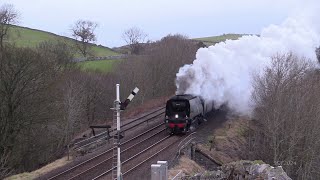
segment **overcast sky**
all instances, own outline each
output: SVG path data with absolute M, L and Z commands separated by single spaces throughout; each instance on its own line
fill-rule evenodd
M 122 45 L 125 43 L 121 37 L 124 30 L 134 26 L 138 27 L 147 33 L 150 40 L 157 40 L 168 34 L 180 33 L 191 38 L 218 35 L 225 33 L 259 33 L 262 28 L 270 24 L 279 24 L 288 16 L 299 9 L 299 0 L 220 0 L 5 0 L 0 0 L 1 4 L 6 3 L 13 4 L 20 13 L 20 25 L 28 27 L 52 32 L 61 35 L 70 36 L 70 29 L 73 23 L 80 19 L 93 21 L 98 23 L 97 33 L 98 43 L 111 47 Z

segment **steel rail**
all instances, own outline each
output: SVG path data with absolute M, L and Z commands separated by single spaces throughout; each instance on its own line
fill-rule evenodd
M 152 158 L 160 153 L 171 146 L 179 140 L 178 138 L 178 140 L 173 142 L 159 150 L 159 151 L 146 159 L 130 169 L 123 173 L 123 176 L 128 173 L 135 169 Z
M 149 118 L 148 119 L 137 124 L 122 131 L 120 132 L 124 132 L 129 130 L 143 123 L 146 123 L 144 122 L 151 120 L 149 119 L 153 119 L 163 114 L 165 112 L 158 114 Z M 82 148 L 90 145 L 96 142 L 97 141 L 98 141 L 107 137 L 108 136 L 104 136 L 91 142 L 81 146 L 74 148 L 77 150 L 81 149 Z M 113 131 L 115 130 L 111 131 L 111 132 L 115 132 Z
M 159 131 L 150 136 L 151 137 L 146 138 L 143 140 L 129 147 L 124 150 L 121 151 L 121 153 L 123 153 L 129 150 L 138 145 L 139 145 L 144 142 L 154 137 L 162 132 L 166 130 L 167 129 L 163 129 Z M 114 156 L 111 157 L 89 168 L 84 171 L 81 172 L 70 178 L 68 179 L 70 180 L 74 179 L 87 172 L 106 162 L 109 160 L 111 160 Z
M 161 107 L 161 108 L 149 113 L 142 116 L 131 121 L 130 122 L 123 125 L 120 127 L 124 127 L 130 124 L 132 124 L 132 123 L 142 119 L 154 113 L 159 112 L 159 111 L 164 109 L 166 107 Z M 101 133 L 100 133 L 95 136 L 91 137 L 87 139 L 82 140 L 74 144 L 75 145 L 77 145 L 83 142 L 90 140 L 94 138 L 96 138 L 107 133 L 108 132 L 103 132 Z M 112 128 L 111 132 L 112 132 L 117 128 Z
M 128 159 L 122 162 L 122 164 L 124 164 L 135 158 L 140 155 L 152 148 L 157 145 L 161 143 L 165 140 L 173 136 L 169 135 L 168 135 L 150 146 L 142 151 L 138 153 L 133 156 L 132 156 Z M 109 174 L 112 170 L 116 168 L 117 167 L 114 167 L 110 169 L 92 179 L 93 180 L 95 180 L 106 175 L 107 174 Z
M 48 180 L 51 180 L 63 175 L 78 167 L 79 167 L 97 158 L 112 151 L 115 148 L 113 147 L 109 149 L 108 150 L 97 155 L 89 159 L 74 166 L 54 176 L 49 178 Z M 163 123 L 160 124 L 152 128 L 145 132 L 141 133 L 138 135 L 128 140 L 121 144 L 121 145 L 128 144 L 126 143 L 133 141 L 131 140 L 137 139 L 137 138 L 142 136 L 157 128 L 158 128 L 163 125 L 165 124 Z

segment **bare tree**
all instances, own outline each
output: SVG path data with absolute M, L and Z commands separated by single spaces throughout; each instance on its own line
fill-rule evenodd
M 317 152 L 320 147 L 319 133 L 320 123 L 319 117 L 320 108 L 319 77 L 312 65 L 305 60 L 291 54 L 273 56 L 271 67 L 266 68 L 264 75 L 256 75 L 254 83 L 253 101 L 256 106 L 253 117 L 257 122 L 254 150 L 256 153 L 256 158 L 261 159 L 271 164 L 282 165 L 289 176 L 295 179 L 319 179 L 319 169 L 320 157 Z
M 174 80 L 179 68 L 185 64 L 191 63 L 194 59 L 197 48 L 196 44 L 189 40 L 185 36 L 179 35 L 168 35 L 159 41 L 152 43 L 145 47 L 144 56 L 130 56 L 130 61 L 123 61 L 118 67 L 117 71 L 120 83 L 124 92 L 131 91 L 132 87 L 136 86 L 140 88 L 141 92 L 134 103 L 142 103 L 148 100 L 160 97 L 173 95 L 176 89 Z
M 320 47 L 317 47 L 315 51 L 318 62 L 320 63 Z
M 18 12 L 14 9 L 13 5 L 9 4 L 5 4 L 1 6 L 0 11 L 0 43 L 1 51 L 3 48 L 4 39 L 8 36 L 9 27 L 10 29 L 11 25 L 16 24 L 18 19 Z
M 0 153 L 0 178 L 3 179 L 8 176 L 12 173 L 12 169 L 9 167 L 8 166 L 9 163 L 8 163 L 10 155 L 9 157 L 9 153 L 5 152 L 4 151 L 1 155 Z
M 173 94 L 176 88 L 174 80 L 179 69 L 182 65 L 191 63 L 194 59 L 197 48 L 196 44 L 191 41 L 185 36 L 178 34 L 174 35 L 169 35 L 163 38 L 147 50 L 146 54 L 148 54 L 149 61 L 148 66 L 149 74 L 148 78 L 151 80 L 150 84 L 152 87 L 152 97 L 161 92 L 168 94 Z
M 38 52 L 48 61 L 53 63 L 54 65 L 56 70 L 66 71 L 67 70 L 72 69 L 75 67 L 75 63 L 72 62 L 76 52 L 75 51 L 72 45 L 70 45 L 66 42 L 62 41 L 45 41 L 40 43 L 37 47 Z
M 140 29 L 136 27 L 132 27 L 132 28 L 125 30 L 123 34 L 122 33 L 122 37 L 128 45 L 130 49 L 131 54 L 138 54 L 140 53 L 142 48 L 141 44 L 144 43 L 147 36 L 147 34 Z
M 21 142 L 22 137 L 23 138 L 32 136 L 30 129 L 33 129 L 35 124 L 39 124 L 49 117 L 50 111 L 48 107 L 51 105 L 49 95 L 47 91 L 54 81 L 55 73 L 55 69 L 52 63 L 45 60 L 42 57 L 37 51 L 25 48 L 16 48 L 9 45 L 4 46 L 0 59 L 3 65 L 0 71 L 1 75 L 0 84 L 0 138 L 0 158 L 6 152 L 10 153 L 9 163 L 8 167 L 21 167 L 21 161 L 24 155 L 19 153 L 24 149 L 23 154 L 29 150 L 25 147 L 30 143 L 26 142 Z
M 76 43 L 76 47 L 84 57 L 87 57 L 87 55 L 91 54 L 90 50 L 90 44 L 88 44 L 96 41 L 96 39 L 95 30 L 98 25 L 95 22 L 82 20 L 78 20 L 74 25 L 71 30 L 72 32 L 72 36 L 77 40 Z
M 64 119 L 66 123 L 65 130 L 65 143 L 69 142 L 74 135 L 80 128 L 82 120 L 82 118 L 81 118 L 84 114 L 84 104 L 85 104 L 83 95 L 84 93 L 84 84 L 83 79 L 81 76 L 74 74 L 70 74 L 65 81 L 65 83 L 63 87 L 64 94 L 63 103 L 64 115 Z

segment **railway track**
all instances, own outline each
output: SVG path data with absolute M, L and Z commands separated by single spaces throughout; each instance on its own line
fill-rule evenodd
M 167 135 L 158 141 L 149 145 L 148 147 L 142 149 L 138 152 L 134 154 L 122 161 L 121 167 L 123 174 L 124 179 L 139 179 L 140 177 L 129 176 L 134 172 L 134 171 L 139 169 L 140 168 L 144 169 L 140 166 L 146 165 L 144 166 L 150 167 L 150 166 L 149 162 L 152 160 L 158 160 L 160 159 L 156 159 L 158 155 L 165 152 L 170 148 L 176 149 L 175 145 L 179 146 L 178 142 L 188 142 L 188 140 L 192 139 L 192 135 L 194 135 L 194 133 L 191 134 L 182 136 L 175 136 Z M 95 177 L 91 177 L 89 178 L 93 180 L 108 179 L 112 179 L 111 175 L 112 173 L 113 168 L 111 168 Z M 147 172 L 143 171 L 142 173 L 147 174 L 150 170 Z M 148 179 L 150 178 L 149 176 Z
M 149 144 L 156 140 L 156 141 L 162 138 L 163 136 L 165 131 L 165 127 L 157 132 L 146 138 L 145 138 L 139 142 L 138 142 L 127 147 L 122 146 L 121 149 L 121 158 L 124 159 L 131 157 L 136 151 L 139 151 L 145 147 Z M 112 171 L 112 160 L 113 156 L 111 156 L 97 164 L 77 174 L 70 178 L 69 179 L 69 180 L 73 180 L 75 179 L 79 180 L 84 179 L 93 179 L 97 176 L 101 174 L 101 170 L 107 169 L 111 169 Z
M 91 174 L 95 174 L 91 171 L 95 171 L 95 169 L 101 169 L 98 167 L 110 167 L 111 169 L 112 163 L 111 164 L 113 147 L 91 158 L 72 167 L 49 178 L 47 178 L 51 180 L 56 179 L 81 179 L 81 177 L 86 177 L 85 180 Z M 130 151 L 135 152 L 131 149 L 137 149 L 147 145 L 148 141 L 152 142 L 159 139 L 161 137 L 161 133 L 165 134 L 165 130 L 164 123 L 162 122 L 145 131 L 129 139 L 122 143 L 121 144 L 121 148 L 124 150 L 120 153 L 126 153 Z M 132 121 L 126 124 L 133 124 L 133 126 L 127 127 L 127 130 L 132 129 L 137 126 L 141 124 L 162 114 L 164 114 L 160 112 L 163 108 L 159 109 L 139 118 L 135 119 L 135 120 L 143 118 L 148 117 L 148 118 L 138 122 Z M 152 113 L 156 113 L 156 115 L 152 115 Z M 135 124 L 131 122 L 136 122 Z
M 161 107 L 161 108 L 146 114 L 138 118 L 134 119 L 129 122 L 125 124 L 121 125 L 121 129 L 124 129 L 120 132 L 123 133 L 132 129 L 146 122 L 148 122 L 164 114 L 164 111 L 165 107 Z M 107 132 L 105 131 L 89 138 L 78 142 L 74 144 L 74 149 L 77 150 L 84 148 L 93 144 L 98 141 L 108 138 L 109 138 Z M 113 136 L 116 130 L 116 127 L 113 127 L 110 131 L 110 137 L 112 137 Z
M 127 131 L 136 127 L 137 127 L 134 131 L 130 131 L 123 140 L 124 141 L 121 145 L 121 157 L 123 177 L 128 180 L 135 179 L 150 179 L 150 164 L 156 162 L 156 160 L 165 160 L 174 159 L 171 155 L 176 153 L 179 146 L 183 146 L 183 143 L 189 143 L 194 137 L 192 139 L 186 139 L 190 136 L 169 136 L 166 131 L 163 121 L 159 122 L 153 119 L 163 114 L 163 107 L 131 121 L 123 125 Z M 49 178 L 47 177 L 44 179 L 80 179 L 111 179 L 112 170 L 113 146 L 103 152 L 72 167 Z M 151 123 L 143 126 L 138 126 L 148 121 Z M 103 133 L 100 134 L 103 134 L 98 137 L 104 137 Z
M 149 160 L 165 150 L 166 149 L 178 141 L 176 137 L 169 135 L 167 135 L 158 141 L 150 145 L 146 148 L 145 148 L 122 161 L 122 170 L 124 171 L 123 176 L 124 176 L 137 168 Z M 92 180 L 105 179 L 112 179 L 111 175 L 113 168 L 111 168 L 106 171 L 102 173 L 97 176 L 92 178 Z M 145 158 L 147 153 L 153 155 L 147 155 L 147 158 Z M 139 162 L 138 163 L 134 162 L 135 160 Z M 162 144 L 166 141 L 165 145 Z M 170 141 L 167 140 L 172 140 Z
M 155 149 L 148 152 L 144 153 L 142 158 L 140 160 L 138 159 L 134 161 L 131 165 L 123 166 L 122 170 L 124 179 L 130 180 L 141 179 L 141 180 L 146 179 L 150 179 L 151 174 L 150 167 L 151 164 L 155 163 L 160 160 L 164 160 L 168 161 L 169 164 L 171 164 L 175 158 L 175 155 L 178 149 L 178 147 L 190 141 L 195 133 L 192 133 L 188 135 L 178 136 L 173 136 L 165 142 L 163 142 L 162 146 L 158 147 L 154 147 Z

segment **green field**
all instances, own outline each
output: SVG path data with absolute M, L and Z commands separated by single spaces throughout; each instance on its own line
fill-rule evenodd
M 85 71 L 94 72 L 104 73 L 113 72 L 114 69 L 117 64 L 123 60 L 116 59 L 118 60 L 107 60 L 91 61 L 79 62 L 78 64 L 81 70 Z
M 40 43 L 46 41 L 58 41 L 56 40 L 65 41 L 71 45 L 76 41 L 72 39 L 67 37 L 61 36 L 48 32 L 24 27 L 17 26 L 13 26 L 10 28 L 9 37 L 9 42 L 21 47 L 35 47 Z M 102 46 L 98 46 L 93 44 L 91 45 L 92 47 L 94 52 L 94 56 L 99 57 L 115 55 L 119 55 L 119 53 L 113 51 L 109 48 Z
M 223 34 L 223 35 L 207 37 L 198 38 L 194 38 L 194 40 L 201 41 L 205 43 L 207 45 L 213 45 L 220 42 L 226 41 L 227 39 L 234 40 L 235 40 L 243 36 L 245 34 Z
M 9 32 L 9 36 L 8 41 L 15 44 L 20 47 L 29 47 L 34 48 L 40 43 L 46 41 L 64 41 L 71 45 L 75 44 L 75 40 L 67 37 L 57 35 L 49 32 L 17 26 L 12 26 Z M 97 72 L 103 73 L 112 72 L 116 64 L 122 60 L 101 60 L 99 61 L 90 61 L 82 62 L 78 63 L 79 67 L 84 71 Z M 224 35 L 208 37 L 196 38 L 193 40 L 204 42 L 207 46 L 224 41 L 228 39 L 235 40 L 244 35 L 242 34 L 222 34 Z M 99 57 L 108 56 L 121 55 L 107 47 L 102 46 L 98 46 L 94 44 L 91 44 L 92 48 L 94 52 L 94 56 Z M 81 55 L 77 53 L 76 57 L 81 57 Z

